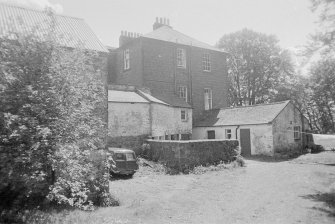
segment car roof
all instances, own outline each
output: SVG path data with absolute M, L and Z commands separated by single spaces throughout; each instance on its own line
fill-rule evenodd
M 118 148 L 108 147 L 108 151 L 116 153 L 134 153 L 134 151 L 129 149 L 122 148 Z

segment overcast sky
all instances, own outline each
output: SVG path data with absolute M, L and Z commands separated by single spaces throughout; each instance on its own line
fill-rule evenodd
M 209 44 L 214 45 L 223 35 L 240 30 L 244 28 L 249 28 L 255 31 L 276 35 L 280 41 L 282 47 L 291 49 L 295 47 L 306 43 L 308 34 L 314 32 L 316 25 L 317 16 L 310 11 L 310 0 L 0 0 L 0 1 L 15 2 L 31 7 L 38 8 L 42 8 L 45 6 L 53 7 L 58 13 L 83 18 L 88 23 L 104 44 L 118 48 L 118 40 L 121 30 L 145 34 L 151 31 L 156 17 L 165 17 L 170 19 L 170 23 L 174 29 Z

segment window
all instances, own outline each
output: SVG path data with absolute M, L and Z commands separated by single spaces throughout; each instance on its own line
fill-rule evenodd
M 210 139 L 215 139 L 215 131 L 213 130 L 208 130 L 207 133 L 207 138 Z
M 185 86 L 179 86 L 178 89 L 178 96 L 186 101 L 184 102 L 187 102 L 187 87 Z
M 204 98 L 205 106 L 205 110 L 209 110 L 212 109 L 212 90 L 208 88 L 207 88 L 205 89 L 204 90 Z
M 121 153 L 115 153 L 114 156 L 115 160 L 120 161 L 121 160 L 122 161 L 126 160 L 125 154 Z
M 177 51 L 177 67 L 186 68 L 186 53 L 185 49 L 178 48 Z
M 185 110 L 181 110 L 181 120 L 183 121 L 187 121 L 187 111 Z
M 130 69 L 130 53 L 129 49 L 127 49 L 123 51 L 124 61 L 124 70 L 126 70 Z
M 231 133 L 231 129 L 225 129 L 225 138 L 227 139 L 231 139 L 231 135 L 232 137 Z
M 203 71 L 211 71 L 211 70 L 210 54 L 209 53 L 205 53 L 203 54 L 202 63 Z
M 294 139 L 297 140 L 301 138 L 301 135 L 300 126 L 295 126 L 294 129 Z
M 126 160 L 128 161 L 135 160 L 135 157 L 133 153 L 126 153 Z

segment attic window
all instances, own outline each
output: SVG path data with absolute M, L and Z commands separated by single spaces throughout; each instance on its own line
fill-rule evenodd
M 301 133 L 300 126 L 295 126 L 294 129 L 294 138 L 295 140 L 299 140 L 301 137 Z

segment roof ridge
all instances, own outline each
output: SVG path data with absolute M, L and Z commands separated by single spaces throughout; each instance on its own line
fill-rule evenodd
M 188 46 L 199 48 L 206 49 L 223 53 L 228 53 L 218 48 L 205 42 L 198 40 L 192 37 L 170 27 L 166 26 L 163 26 L 141 36 L 143 38 L 155 39 L 156 40 L 168 42 Z M 155 37 L 155 33 L 156 31 L 161 32 L 165 32 L 165 29 L 168 33 L 170 31 L 175 32 L 176 37 L 177 36 L 181 37 L 183 38 L 174 38 L 169 40 Z M 189 41 L 183 41 L 183 39 L 187 39 Z M 177 42 L 177 40 L 179 40 L 182 42 Z
M 180 34 L 185 36 L 196 41 L 201 42 L 201 43 L 217 49 L 217 50 L 221 50 L 220 49 L 216 47 L 202 41 L 196 39 L 190 36 L 179 31 L 172 28 L 172 27 L 163 26 L 159 28 L 157 29 L 159 29 L 163 27 L 166 27 L 171 29 L 179 33 Z
M 45 14 L 47 12 L 44 10 L 38 9 L 26 6 L 23 6 L 11 3 L 5 2 L 0 2 L 0 5 L 5 5 L 5 6 L 18 8 L 26 10 L 33 11 Z M 54 10 L 53 13 L 57 16 L 71 18 L 81 20 L 85 20 L 82 18 L 75 17 L 73 16 L 65 15 L 57 13 Z
M 269 103 L 261 104 L 249 105 L 243 106 L 229 107 L 217 108 L 218 110 L 225 109 L 237 109 L 250 107 L 265 106 L 278 104 L 282 104 L 290 102 L 290 100 L 285 100 L 287 101 L 281 101 Z M 213 110 L 215 110 L 214 108 Z

